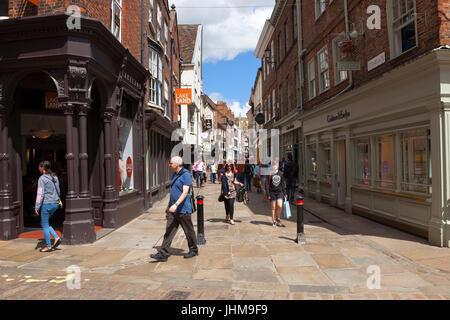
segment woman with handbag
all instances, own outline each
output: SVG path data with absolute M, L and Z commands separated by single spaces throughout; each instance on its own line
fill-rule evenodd
M 60 191 L 58 179 L 51 169 L 51 165 L 49 161 L 42 161 L 39 165 L 39 170 L 41 175 L 38 181 L 38 187 L 35 208 L 35 212 L 38 216 L 41 209 L 41 223 L 44 233 L 46 243 L 46 247 L 39 250 L 42 252 L 50 252 L 60 245 L 61 240 L 56 233 L 53 228 L 49 225 L 49 221 L 52 215 L 60 208 L 62 208 L 62 203 L 60 199 Z M 50 233 L 54 239 L 53 247 L 51 244 Z
M 226 222 L 230 223 L 231 225 L 235 224 L 233 219 L 234 213 L 234 204 L 236 196 L 236 191 L 235 184 L 239 184 L 241 186 L 245 186 L 238 181 L 235 174 L 231 164 L 226 164 L 224 168 L 225 172 L 222 176 L 222 185 L 221 192 L 222 190 L 221 196 L 224 200 L 226 215 Z

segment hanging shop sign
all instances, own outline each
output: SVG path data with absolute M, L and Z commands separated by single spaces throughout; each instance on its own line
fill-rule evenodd
M 360 61 L 339 61 L 341 62 L 337 62 L 337 70 L 340 71 L 360 71 Z
M 212 129 L 212 119 L 206 119 L 205 122 L 205 126 L 206 130 Z
M 385 51 L 369 61 L 368 62 L 368 71 L 370 71 L 381 65 L 385 63 L 386 59 Z
M 175 104 L 178 105 L 188 105 L 192 104 L 192 89 L 190 88 L 175 88 Z
M 343 111 L 340 111 L 336 114 L 332 115 L 328 115 L 327 118 L 327 122 L 332 122 L 338 120 L 343 119 L 347 120 L 350 116 L 350 112 L 346 110 L 341 110 Z
M 256 123 L 260 125 L 264 124 L 265 120 L 265 118 L 263 114 L 262 113 L 258 113 L 255 118 L 255 121 L 258 122 Z

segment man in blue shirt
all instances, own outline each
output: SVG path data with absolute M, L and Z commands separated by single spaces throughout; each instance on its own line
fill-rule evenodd
M 176 234 L 179 224 L 182 227 L 188 241 L 189 251 L 183 258 L 191 258 L 198 255 L 198 250 L 196 237 L 191 218 L 192 211 L 191 196 L 192 178 L 190 173 L 187 169 L 183 168 L 183 163 L 181 157 L 175 156 L 170 160 L 169 167 L 174 173 L 171 184 L 170 200 L 166 212 L 167 224 L 163 242 L 158 253 L 150 255 L 150 257 L 159 261 L 164 262 L 168 260 L 169 253 L 168 250 Z

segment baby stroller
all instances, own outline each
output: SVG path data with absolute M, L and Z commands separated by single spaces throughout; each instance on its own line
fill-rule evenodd
M 237 193 L 236 198 L 237 202 L 244 202 L 245 205 L 248 205 L 249 202 L 248 193 L 245 187 L 240 187 L 237 189 Z

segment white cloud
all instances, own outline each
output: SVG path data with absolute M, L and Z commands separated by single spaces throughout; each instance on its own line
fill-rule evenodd
M 202 24 L 204 28 L 203 47 L 203 62 L 217 62 L 221 60 L 233 60 L 238 54 L 256 49 L 255 48 L 266 19 L 270 18 L 274 3 L 274 0 L 196 0 L 195 2 L 191 0 L 172 0 L 170 4 L 175 4 L 178 17 L 179 24 Z M 192 8 L 195 7 L 240 7 L 241 8 Z
M 230 100 L 222 96 L 222 94 L 217 92 L 215 92 L 208 95 L 213 102 L 216 103 L 220 101 L 226 102 L 228 107 L 230 108 L 233 113 L 235 117 L 240 117 L 238 116 L 246 117 L 246 114 L 251 107 L 246 102 L 244 106 L 242 103 L 235 100 Z

